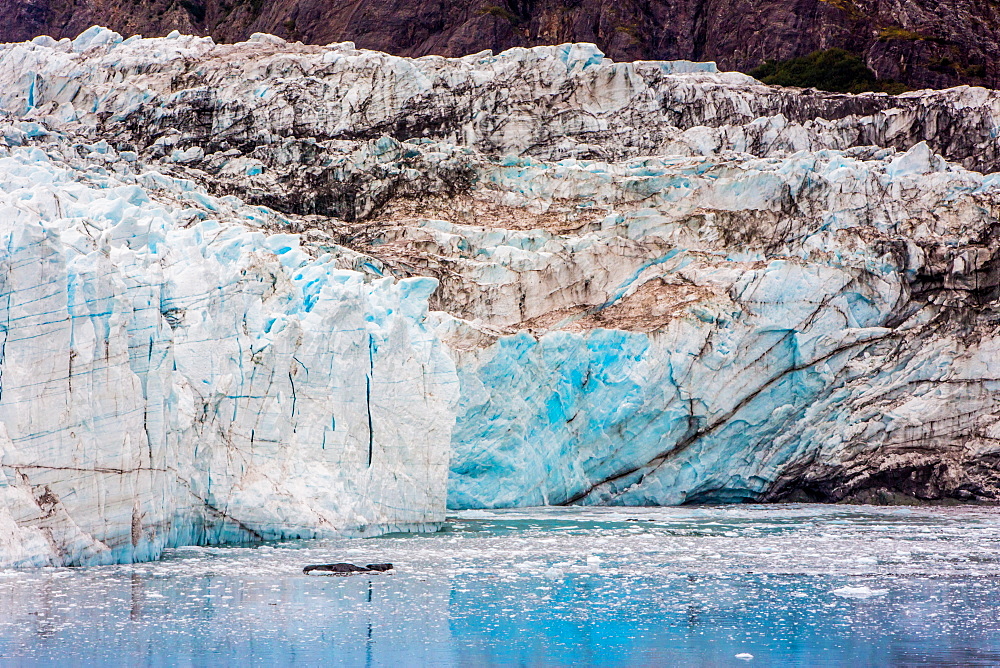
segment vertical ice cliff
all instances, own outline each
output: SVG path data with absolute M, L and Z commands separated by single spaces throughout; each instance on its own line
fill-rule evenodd
M 60 137 L 29 137 L 42 131 L 35 125 L 12 123 L 4 127 L 7 147 L 0 156 L 0 350 L 3 356 L 0 403 L 0 565 L 105 563 L 155 558 L 164 545 L 377 532 L 394 527 L 421 526 L 442 520 L 455 377 L 453 365 L 423 321 L 433 278 L 366 282 L 332 255 L 308 256 L 294 235 L 264 233 L 264 226 L 282 224 L 274 214 L 227 199 L 211 198 L 189 183 L 133 168 L 132 156 L 118 154 L 105 143 L 73 146 Z
M 455 507 L 549 503 L 673 504 L 696 501 L 739 501 L 798 494 L 797 498 L 839 499 L 875 487 L 927 498 L 992 496 L 996 491 L 997 365 L 994 312 L 998 278 L 991 235 L 997 224 L 997 179 L 951 167 L 919 145 L 904 154 L 823 152 L 768 160 L 645 160 L 612 166 L 568 163 L 525 167 L 537 192 L 577 193 L 597 206 L 617 199 L 619 211 L 567 239 L 520 232 L 500 241 L 495 232 L 458 228 L 473 264 L 502 263 L 518 274 L 505 279 L 469 266 L 464 289 L 481 293 L 464 304 L 469 317 L 488 318 L 491 303 L 525 304 L 507 321 L 491 318 L 498 331 L 489 345 L 464 345 L 462 327 L 452 332 L 464 392 L 456 428 L 450 496 Z
M 460 58 L 397 58 L 340 44 L 315 48 L 261 34 L 234 46 L 181 35 L 144 41 L 94 27 L 76 39 L 0 46 L 0 547 L 0 564 L 91 563 L 153 558 L 164 545 L 380 531 L 441 521 L 447 503 L 456 508 L 568 503 L 672 504 L 697 501 L 954 499 L 992 501 L 1000 491 L 1000 398 L 997 320 L 1000 181 L 990 173 L 1000 167 L 1000 94 L 977 88 L 853 96 L 768 88 L 745 76 L 695 62 L 613 64 L 591 45 L 544 47 Z

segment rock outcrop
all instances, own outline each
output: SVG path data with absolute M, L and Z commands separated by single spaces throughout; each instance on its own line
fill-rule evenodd
M 0 308 L 0 564 L 87 563 L 153 558 L 164 545 L 380 531 L 440 522 L 447 502 L 455 508 L 577 503 L 655 504 L 760 500 L 995 501 L 1000 493 L 1000 336 L 997 305 L 1000 287 L 1000 93 L 970 87 L 900 95 L 833 95 L 769 88 L 744 75 L 690 62 L 614 63 L 586 44 L 410 60 L 340 44 L 304 47 L 265 34 L 232 46 L 185 35 L 144 41 L 93 28 L 72 41 L 43 39 L 0 47 L 0 268 L 3 272 Z

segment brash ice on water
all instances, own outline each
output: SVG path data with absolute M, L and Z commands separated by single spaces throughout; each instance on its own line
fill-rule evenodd
M 466 511 L 448 519 L 443 532 L 422 535 L 398 534 L 371 540 L 330 539 L 269 543 L 256 548 L 198 547 L 169 550 L 155 563 L 82 569 L 46 569 L 0 574 L 0 653 L 30 663 L 141 664 L 153 657 L 170 657 L 181 663 L 300 665 L 518 665 L 837 666 L 936 665 L 995 666 L 1000 660 L 1000 548 L 997 514 L 970 510 L 781 505 L 663 508 L 557 508 Z M 301 574 L 301 564 L 344 558 L 363 564 L 378 557 L 393 560 L 393 572 L 315 578 Z

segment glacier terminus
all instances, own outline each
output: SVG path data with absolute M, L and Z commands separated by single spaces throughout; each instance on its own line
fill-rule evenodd
M 547 505 L 655 506 L 739 502 L 997 502 L 1000 479 L 1000 93 L 982 88 L 851 95 L 772 87 L 706 62 L 612 62 L 591 44 L 570 44 L 449 58 L 402 58 L 339 44 L 312 47 L 261 33 L 234 45 L 178 34 L 143 40 L 95 27 L 75 38 L 0 45 L 0 567 L 129 563 L 157 559 L 165 548 L 435 529 L 453 511 Z

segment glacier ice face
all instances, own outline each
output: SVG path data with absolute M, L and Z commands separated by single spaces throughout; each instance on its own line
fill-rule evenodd
M 1000 93 L 974 88 L 857 97 L 773 88 L 704 63 L 612 63 L 591 45 L 563 45 L 454 58 L 395 58 L 346 45 L 304 46 L 262 34 L 235 46 L 182 35 L 146 40 L 92 28 L 76 39 L 0 46 L 0 230 L 3 236 L 0 371 L 0 565 L 126 561 L 154 557 L 164 545 L 375 532 L 433 524 L 452 508 L 578 503 L 643 504 L 755 500 L 997 499 L 1000 426 L 996 324 L 1000 197 L 999 162 Z
M 456 379 L 453 364 L 424 320 L 433 278 L 367 281 L 329 254 L 310 257 L 293 234 L 264 234 L 273 213 L 209 196 L 192 185 L 152 172 L 133 172 L 107 145 L 74 146 L 55 136 L 50 142 L 0 152 L 0 237 L 2 241 L 2 395 L 0 401 L 0 565 L 109 563 L 153 558 L 167 545 L 376 532 L 395 527 L 422 526 L 443 520 L 444 490 Z
M 463 308 L 463 317 L 497 331 L 484 343 L 453 327 L 443 334 L 454 341 L 463 393 L 455 434 L 449 503 L 460 508 L 570 502 L 645 505 L 751 500 L 798 492 L 832 500 L 898 476 L 911 493 L 932 498 L 943 490 L 991 495 L 995 486 L 996 370 L 991 310 L 996 298 L 995 242 L 988 241 L 997 216 L 995 179 L 947 165 L 921 144 L 902 154 L 847 155 L 837 151 L 734 163 L 650 159 L 612 166 L 584 162 L 525 167 L 534 198 L 551 203 L 572 193 L 596 206 L 613 202 L 617 210 L 588 232 L 532 244 L 527 233 L 499 239 L 493 230 L 451 228 L 451 234 L 465 234 L 467 257 L 449 264 L 464 280 L 442 279 L 443 298 Z M 517 278 L 484 271 L 483 263 L 500 264 Z M 500 251 L 506 245 L 520 251 L 517 263 Z M 494 304 L 523 308 L 493 312 Z

